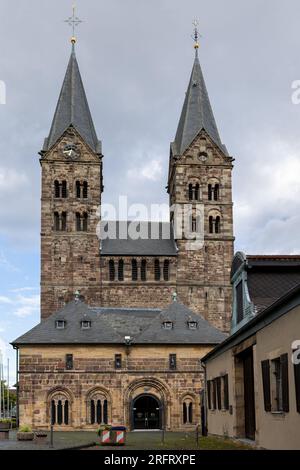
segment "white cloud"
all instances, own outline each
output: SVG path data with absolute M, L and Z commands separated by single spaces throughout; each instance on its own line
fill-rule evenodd
M 4 304 L 11 304 L 12 302 L 12 301 L 9 297 L 5 296 L 0 296 L 0 305 L 1 303 Z
M 127 172 L 128 177 L 131 179 L 141 179 L 155 181 L 161 180 L 160 179 L 163 173 L 163 169 L 162 164 L 159 160 L 151 160 L 151 161 L 144 165 L 139 168 L 129 169 Z
M 19 317 L 27 317 L 32 315 L 38 312 L 40 307 L 40 296 L 38 295 L 33 295 L 29 297 L 21 296 L 22 295 L 18 296 L 16 300 L 16 304 L 17 308 L 14 312 L 15 315 Z

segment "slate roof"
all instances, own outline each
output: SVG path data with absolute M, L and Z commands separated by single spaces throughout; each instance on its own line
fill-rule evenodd
M 95 153 L 101 153 L 101 143 L 97 137 L 89 107 L 77 61 L 74 46 L 71 55 L 62 87 L 56 109 L 50 132 L 48 137 L 45 141 L 43 150 L 46 151 L 52 147 L 71 124 Z
M 237 253 L 233 261 L 232 277 L 242 265 L 247 272 L 247 280 L 250 298 L 256 308 L 258 314 L 268 307 L 285 294 L 300 284 L 300 255 L 245 255 L 242 253 Z
M 216 345 L 226 338 L 226 335 L 212 326 L 202 317 L 195 314 L 182 304 L 174 302 L 164 310 L 155 309 L 113 308 L 91 308 L 81 301 L 72 301 L 61 310 L 54 314 L 14 341 L 12 345 L 41 344 L 124 344 L 124 336 L 131 336 L 133 344 L 209 344 Z M 91 328 L 86 330 L 81 329 L 81 321 L 87 319 L 91 320 Z M 64 320 L 66 324 L 65 329 L 56 329 L 56 320 Z M 198 328 L 194 330 L 189 329 L 187 324 L 190 320 L 198 322 Z M 173 328 L 169 330 L 163 328 L 163 321 L 173 321 Z
M 228 156 L 227 148 L 222 144 L 217 127 L 210 102 L 205 82 L 198 57 L 196 55 L 193 67 L 180 119 L 174 143 L 172 145 L 173 152 L 178 155 L 182 155 L 200 131 L 204 129 L 219 148 Z
M 101 256 L 177 256 L 177 249 L 174 237 L 173 229 L 171 223 L 140 221 L 142 222 L 118 221 L 102 221 L 102 234 L 108 230 L 111 235 L 110 237 L 101 236 Z M 140 232 L 139 238 L 135 239 L 135 234 L 136 230 Z

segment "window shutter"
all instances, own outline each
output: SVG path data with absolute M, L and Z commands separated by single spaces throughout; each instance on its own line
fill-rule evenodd
M 282 373 L 282 395 L 283 411 L 285 412 L 289 412 L 289 391 L 288 370 L 288 354 L 283 354 L 280 358 Z
M 213 409 L 216 410 L 217 406 L 217 402 L 216 398 L 217 392 L 216 379 L 213 379 L 212 383 L 213 387 Z
M 223 377 L 224 383 L 224 407 L 227 411 L 229 408 L 229 398 L 228 381 L 228 374 L 227 374 Z
M 294 364 L 294 374 L 295 384 L 296 402 L 297 412 L 300 413 L 300 363 L 298 364 Z
M 266 360 L 261 362 L 262 372 L 263 390 L 264 396 L 264 407 L 266 412 L 270 412 L 271 410 L 271 403 L 270 382 L 270 365 L 269 360 Z
M 209 381 L 211 380 L 207 381 L 207 395 L 208 405 L 208 409 L 211 410 L 211 381 Z
M 219 377 L 216 379 L 217 391 L 217 398 L 218 410 L 221 410 L 222 408 L 221 391 L 221 377 Z

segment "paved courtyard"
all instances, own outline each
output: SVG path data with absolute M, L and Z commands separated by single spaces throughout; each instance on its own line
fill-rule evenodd
M 103 446 L 99 445 L 99 438 L 95 432 L 54 432 L 54 450 L 81 448 L 92 450 L 109 450 L 113 449 L 140 450 L 162 450 L 166 449 L 189 450 L 244 450 L 251 449 L 251 446 L 241 442 L 228 439 L 212 437 L 199 437 L 199 446 L 197 446 L 195 433 L 170 432 L 166 432 L 164 443 L 162 441 L 162 432 L 131 432 L 127 434 L 127 440 L 126 445 L 121 447 Z M 24 442 L 16 440 L 16 431 L 11 431 L 9 440 L 5 441 L 0 441 L 0 450 L 49 450 L 49 444 L 50 438 L 48 432 L 48 443 L 41 445 L 34 442 Z

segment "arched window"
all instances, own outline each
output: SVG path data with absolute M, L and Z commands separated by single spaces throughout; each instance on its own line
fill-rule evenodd
M 198 182 L 195 186 L 194 194 L 195 196 L 195 200 L 197 201 L 199 200 L 200 192 L 200 187 Z
M 62 212 L 61 217 L 61 231 L 66 231 L 67 221 L 67 214 L 66 212 Z
M 109 280 L 111 281 L 115 281 L 115 265 L 114 260 L 110 259 L 112 260 L 109 260 Z
M 193 199 L 193 186 L 190 182 L 188 189 L 188 197 L 191 202 Z
M 83 213 L 82 224 L 82 231 L 85 231 L 85 233 L 88 229 L 88 215 L 85 211 L 85 213 Z
M 60 219 L 59 214 L 60 213 L 56 212 L 54 214 L 54 227 L 55 231 L 59 231 L 60 229 Z
M 62 181 L 61 190 L 61 197 L 63 198 L 67 198 L 67 183 L 64 179 L 64 181 Z
M 214 226 L 213 222 L 213 218 L 211 215 L 209 218 L 209 233 L 212 234 L 213 232 L 213 224 Z
M 51 421 L 52 425 L 69 425 L 70 419 L 70 402 L 67 396 L 63 391 L 55 393 L 50 402 L 50 413 Z
M 219 200 L 219 184 L 215 184 L 214 189 L 214 200 L 217 201 Z
M 54 190 L 55 198 L 60 198 L 60 188 L 59 181 L 56 180 L 54 183 Z
M 81 186 L 80 181 L 76 181 L 76 197 L 79 198 L 81 197 Z
M 192 217 L 191 229 L 192 233 L 196 233 L 197 231 L 197 221 L 196 217 Z
M 132 259 L 132 281 L 137 281 L 138 279 L 138 270 L 137 261 L 136 259 Z
M 155 281 L 160 281 L 161 275 L 160 263 L 159 259 L 155 259 L 154 264 L 154 273 Z
M 217 216 L 215 220 L 215 233 L 218 234 L 220 233 L 220 216 Z
M 81 217 L 80 213 L 76 213 L 76 229 L 77 231 L 81 231 Z
M 164 262 L 163 271 L 164 281 L 169 281 L 169 270 L 170 264 L 169 260 L 165 260 Z
M 143 259 L 141 263 L 141 280 L 145 282 L 147 278 L 146 272 L 147 270 L 147 263 L 145 259 Z
M 87 181 L 84 181 L 83 184 L 83 198 L 86 198 L 84 199 L 88 198 L 88 185 Z
M 182 419 L 184 424 L 192 424 L 193 422 L 193 402 L 191 398 L 185 398 L 182 404 Z
M 124 281 L 124 262 L 121 258 L 118 263 L 118 280 L 120 281 Z
M 99 392 L 95 392 L 91 394 L 88 398 L 87 403 L 88 407 L 87 414 L 87 421 L 91 424 L 108 424 L 109 419 L 108 414 L 108 401 L 106 397 L 100 390 Z
M 211 201 L 212 199 L 212 186 L 210 183 L 208 186 L 208 200 Z

